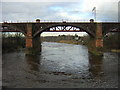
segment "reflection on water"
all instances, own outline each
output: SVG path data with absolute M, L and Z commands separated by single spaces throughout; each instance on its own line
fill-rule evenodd
M 102 67 L 103 60 L 103 56 L 96 56 L 92 54 L 89 54 L 89 65 L 90 63 L 89 71 L 92 73 L 93 77 L 99 77 L 103 74 Z
M 42 43 L 42 50 L 41 55 L 37 56 L 25 56 L 23 51 L 19 52 L 8 53 L 3 55 L 3 86 L 12 87 L 18 87 L 22 88 L 29 87 L 33 87 L 37 88 L 42 87 L 42 88 L 47 87 L 82 87 L 80 88 L 89 87 L 117 87 L 118 75 L 117 71 L 118 65 L 117 67 L 118 61 L 118 57 L 116 53 L 104 53 L 103 57 L 94 56 L 94 55 L 88 53 L 88 49 L 84 46 L 80 45 L 76 45 L 59 43 L 49 43 L 46 42 Z M 100 82 L 99 83 L 100 80 L 104 80 Z
M 92 54 L 88 53 L 87 48 L 86 48 L 82 46 L 76 45 L 72 45 L 56 43 L 43 43 L 43 49 L 41 53 L 42 53 L 42 58 L 40 54 L 40 56 L 25 56 L 25 58 L 27 62 L 29 69 L 32 70 L 38 71 L 41 70 L 44 72 L 58 73 L 59 74 L 63 73 L 68 74 L 78 75 L 78 77 L 91 78 L 98 78 L 102 76 L 103 74 L 102 67 L 103 61 L 103 57 L 101 56 L 96 56 Z M 53 47 L 50 46 L 52 45 Z
M 82 72 L 81 73 L 87 74 L 88 73 L 91 77 L 92 78 L 98 78 L 102 76 L 103 74 L 102 67 L 103 61 L 103 57 L 101 56 L 96 56 L 90 53 L 89 54 L 89 58 L 88 59 L 89 63 L 87 65 L 89 66 L 87 70 L 86 68 L 86 71 L 89 70 L 87 71 L 89 72 L 85 73 L 85 71 Z M 56 66 L 56 63 L 55 65 L 47 66 L 47 64 L 47 63 L 49 63 L 49 61 L 47 62 L 44 62 L 42 63 L 43 65 L 44 66 L 40 67 L 41 65 L 40 66 L 40 62 L 43 62 L 41 60 L 41 56 L 36 55 L 38 56 L 31 56 L 27 55 L 26 57 L 25 55 L 25 59 L 27 63 L 29 69 L 35 71 L 39 71 L 40 68 L 42 69 L 43 69 L 47 70 L 45 68 L 47 67 L 51 67 L 47 68 L 47 69 L 49 73 L 49 69 L 50 71 L 52 70 L 50 68 L 53 67 L 51 68 L 54 68 L 61 69 L 57 67 L 59 66 Z M 63 72 L 63 71 L 58 70 L 59 71 L 53 70 L 52 72 L 55 73 L 61 73 L 59 72 L 63 73 Z M 76 74 L 79 73 L 80 75 L 80 71 L 81 71 L 82 71 L 82 68 L 80 66 L 79 69 L 81 69 L 81 70 L 79 70 Z M 53 64 L 58 61 L 54 61 L 54 63 L 52 60 L 51 64 L 52 62 Z M 67 69 L 69 66 L 65 68 L 63 69 L 66 70 L 67 70 Z M 64 72 L 65 73 L 69 73 L 67 72 L 65 72 L 65 71 Z M 66 67 L 68 65 L 67 63 Z M 76 70 L 76 68 L 73 69 Z M 73 63 L 72 65 L 74 65 Z M 44 65 L 45 64 L 46 64 L 46 65 Z M 81 65 L 82 67 L 82 64 Z
M 27 55 L 26 57 L 25 55 L 25 59 L 27 63 L 28 67 L 30 70 L 39 71 L 40 60 L 40 56 L 36 55 L 38 56 Z
M 74 74 L 78 75 L 82 77 L 83 76 L 87 76 L 88 74 L 89 63 L 88 58 L 88 52 L 86 47 L 81 45 L 64 44 L 62 43 L 49 43 L 45 42 L 41 44 L 43 45 L 42 49 L 42 53 L 41 64 L 41 69 L 45 71 L 46 72 L 63 72 L 69 74 Z

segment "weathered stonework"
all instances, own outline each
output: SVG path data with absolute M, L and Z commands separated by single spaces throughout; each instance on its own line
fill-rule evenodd
M 27 38 L 26 36 L 26 47 L 33 47 L 32 42 L 33 42 L 32 38 Z
M 89 51 L 90 52 L 94 54 L 95 55 L 102 55 L 103 53 L 102 54 L 103 45 L 103 41 L 102 28 L 102 23 L 97 23 L 96 26 L 96 34 L 95 38 L 92 38 L 91 36 L 88 47 Z
M 102 28 L 102 23 L 98 23 L 97 25 L 96 32 L 96 45 L 95 43 L 96 47 L 97 48 L 102 48 L 103 46 L 103 41 Z
M 40 39 L 39 35 L 35 37 L 33 37 L 33 33 L 32 24 L 27 24 L 27 29 L 26 42 L 26 55 L 36 55 L 40 53 L 41 47 L 40 49 L 41 45 L 40 47 L 41 42 L 40 44 Z
M 97 39 L 96 42 L 96 48 L 100 48 L 98 47 L 102 48 L 103 46 L 103 39 L 99 38 L 101 39 Z
M 27 24 L 27 29 L 26 42 L 26 47 L 30 47 L 28 48 L 33 47 L 33 43 L 31 42 L 33 42 L 32 37 L 32 24 Z

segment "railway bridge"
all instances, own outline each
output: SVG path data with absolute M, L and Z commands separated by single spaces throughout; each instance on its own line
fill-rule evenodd
M 90 36 L 90 40 L 88 48 L 89 51 L 93 53 L 97 53 L 102 54 L 103 42 L 103 37 L 106 33 L 111 32 L 120 32 L 120 23 L 118 22 L 94 22 L 93 18 L 92 20 L 91 18 L 89 22 L 69 22 L 65 21 L 59 22 L 41 22 L 40 19 L 36 19 L 36 21 L 34 22 L 25 22 L 9 23 L 7 22 L 1 23 L 1 26 L 0 31 L 3 32 L 21 32 L 25 35 L 26 41 L 26 55 L 35 55 L 39 54 L 41 50 L 40 35 L 43 32 L 85 32 L 89 34 Z

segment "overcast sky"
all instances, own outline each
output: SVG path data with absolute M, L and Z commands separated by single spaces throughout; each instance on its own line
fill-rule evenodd
M 2 0 L 2 20 L 15 21 L 33 21 L 37 18 L 40 18 L 42 20 L 85 20 L 89 21 L 90 18 L 94 18 L 94 14 L 92 14 L 92 11 L 93 7 L 96 7 L 96 20 L 99 21 L 118 21 L 118 1 L 120 0 Z
M 64 20 L 69 21 L 73 20 L 82 21 L 89 21 L 89 19 L 94 18 L 94 13 L 92 13 L 93 6 L 94 7 L 96 7 L 96 21 L 118 21 L 118 1 L 120 1 L 120 0 L 3 0 L 1 1 L 2 5 L 2 21 L 35 21 L 35 19 L 39 18 L 42 20 L 54 20 L 52 21 L 60 20 Z

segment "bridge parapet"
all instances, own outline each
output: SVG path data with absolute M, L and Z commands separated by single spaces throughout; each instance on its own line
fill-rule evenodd
M 38 21 L 36 22 L 32 22 L 16 23 L 2 23 L 2 25 L 1 29 L 5 31 L 4 29 L 7 27 L 8 27 L 9 31 L 19 31 L 23 33 L 24 33 L 24 34 L 26 38 L 26 54 L 34 54 L 39 53 L 41 49 L 40 46 L 40 39 L 39 37 L 41 33 L 47 31 L 52 32 L 51 29 L 55 32 L 56 32 L 58 28 L 59 30 L 57 31 L 61 32 L 60 31 L 64 32 L 62 31 L 70 32 L 72 27 L 73 31 L 75 32 L 79 32 L 83 31 L 88 33 L 91 37 L 90 46 L 89 44 L 90 51 L 100 51 L 100 48 L 104 47 L 103 46 L 103 35 L 108 32 L 112 29 L 113 31 L 113 29 L 120 30 L 120 23 L 111 22 L 107 23 L 109 22 L 104 22 L 98 23 L 93 21 L 89 22 L 44 22 Z

